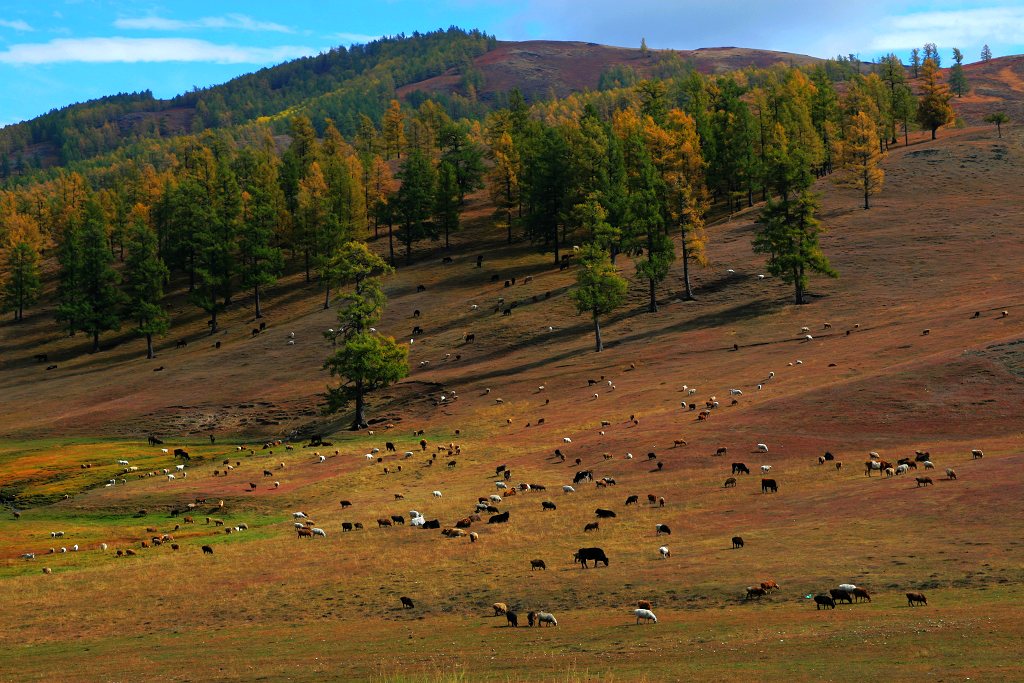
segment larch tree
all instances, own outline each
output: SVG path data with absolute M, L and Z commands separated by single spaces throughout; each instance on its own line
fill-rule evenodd
M 990 123 L 994 123 L 997 127 L 998 137 L 1001 138 L 1001 125 L 1009 122 L 1009 118 L 1005 112 L 999 111 L 1001 112 L 995 112 L 985 116 L 983 121 Z
M 881 155 L 879 149 L 877 127 L 866 113 L 860 112 L 854 116 L 844 139 L 837 142 L 837 156 L 843 173 L 839 174 L 838 183 L 858 189 L 863 193 L 865 211 L 870 208 L 869 197 L 881 190 L 884 178 L 884 172 L 879 166 Z
M 911 122 L 916 120 L 917 104 L 917 99 L 907 84 L 901 84 L 895 88 L 893 103 L 893 114 L 896 120 L 901 123 L 905 142 L 905 146 L 909 144 L 909 130 Z
M 346 238 L 335 214 L 332 210 L 329 190 L 319 163 L 314 161 L 308 174 L 300 183 L 296 221 L 305 239 L 304 247 L 308 255 L 307 260 L 314 267 L 321 285 L 325 289 L 324 309 L 329 308 L 332 287 L 337 283 L 337 274 L 334 267 L 336 252 Z
M 283 256 L 280 248 L 274 244 L 277 227 L 282 222 L 284 210 L 284 196 L 279 186 L 273 156 L 250 149 L 243 149 L 235 162 L 242 193 L 241 214 L 238 237 L 239 265 L 242 286 L 253 290 L 256 319 L 262 318 L 261 289 L 273 285 L 283 270 Z
M 100 351 L 99 337 L 104 332 L 117 330 L 121 323 L 120 315 L 124 297 L 119 288 L 121 278 L 113 266 L 114 257 L 111 253 L 107 239 L 107 230 L 101 206 L 91 197 L 85 204 L 79 244 L 81 251 L 79 266 L 78 284 L 81 288 L 80 309 L 77 323 L 78 329 L 91 335 L 93 340 L 92 352 Z
M 704 179 L 705 165 L 694 119 L 681 110 L 670 110 L 668 114 L 665 128 L 671 142 L 660 164 L 666 196 L 664 202 L 668 224 L 679 231 L 681 239 L 684 294 L 686 300 L 694 300 L 689 269 L 691 262 L 703 267 L 707 265 L 706 249 L 708 237 L 705 228 L 705 216 L 710 204 Z
M 625 302 L 628 286 L 626 280 L 617 273 L 606 251 L 595 244 L 588 244 L 581 249 L 578 261 L 577 287 L 569 294 L 579 314 L 591 314 L 593 323 L 595 336 L 595 351 L 600 352 L 604 350 L 600 324 L 600 318 L 611 313 Z
M 383 115 L 381 138 L 385 160 L 389 160 L 394 156 L 401 159 L 401 152 L 406 143 L 404 117 L 399 100 L 392 100 L 389 107 Z
M 145 223 L 140 212 L 133 212 L 134 216 L 127 237 L 127 259 L 124 271 L 124 290 L 127 296 L 125 317 L 134 323 L 134 333 L 146 339 L 147 359 L 154 359 L 153 336 L 166 334 L 169 329 L 169 317 L 161 302 L 163 298 L 163 283 L 168 275 L 167 268 L 159 257 L 156 236 Z
M 953 119 L 953 111 L 948 102 L 952 96 L 947 85 L 941 81 L 938 64 L 933 59 L 926 59 L 922 67 L 921 76 L 921 96 L 918 102 L 917 119 L 922 127 L 931 131 L 931 139 L 936 139 L 936 132 L 939 127 L 950 123 Z
M 963 53 L 957 48 L 953 48 L 954 64 L 950 71 L 949 82 L 949 86 L 958 98 L 969 91 L 968 82 L 963 67 Z
M 920 68 L 922 64 L 920 50 L 916 47 L 911 50 L 910 64 L 912 71 L 912 77 L 915 79 L 919 77 Z
M 450 233 L 459 229 L 459 221 L 460 189 L 458 183 L 456 170 L 448 160 L 442 160 L 438 169 L 437 182 L 435 189 L 434 208 L 434 223 L 444 234 L 444 245 L 447 250 L 450 246 Z
M 466 194 L 474 191 L 483 187 L 484 168 L 483 161 L 483 152 L 477 144 L 471 140 L 465 126 L 458 124 L 451 123 L 442 126 L 437 136 L 441 153 L 441 163 L 447 162 L 453 169 L 458 190 L 458 199 L 460 204 L 464 204 Z
M 981 51 L 980 57 L 983 62 L 990 62 L 993 56 L 991 50 L 987 44 L 985 44 Z
M 413 150 L 406 158 L 396 177 L 402 181 L 393 203 L 397 214 L 401 222 L 401 236 L 406 246 L 405 261 L 407 266 L 411 264 L 411 250 L 413 242 L 427 236 L 433 228 L 429 223 L 434 207 L 436 179 L 436 172 L 429 158 L 418 150 Z
M 208 323 L 210 335 L 219 331 L 218 315 L 231 303 L 233 279 L 236 264 L 235 257 L 236 238 L 241 221 L 242 201 L 241 192 L 225 151 L 216 163 L 213 177 L 208 182 L 208 192 L 211 199 L 212 209 L 210 220 L 202 225 L 195 236 L 196 246 L 196 287 L 189 295 L 190 301 L 210 316 Z
M 490 197 L 495 206 L 495 217 L 505 225 L 507 233 L 507 242 L 511 245 L 513 237 L 514 212 L 520 204 L 519 185 L 521 170 L 521 159 L 510 132 L 502 131 L 490 146 L 490 156 L 493 163 L 487 174 Z
M 39 254 L 36 248 L 27 241 L 18 241 L 8 249 L 6 261 L 6 277 L 0 286 L 0 309 L 4 312 L 13 312 L 15 322 L 23 321 L 25 308 L 32 305 L 37 301 L 41 288 L 39 261 Z

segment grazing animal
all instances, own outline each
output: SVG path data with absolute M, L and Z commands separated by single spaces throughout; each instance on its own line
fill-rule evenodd
M 387 518 L 378 518 L 377 521 L 379 528 L 387 527 L 391 527 L 393 524 L 392 520 Z
M 864 600 L 871 602 L 871 598 L 868 592 L 862 588 L 856 587 L 849 593 L 854 597 L 855 601 L 859 601 Z
M 735 462 L 737 463 L 732 463 L 732 474 L 750 474 L 749 468 L 745 464 L 740 462 Z
M 737 483 L 736 477 L 730 477 L 725 480 L 724 487 L 726 488 L 735 487 Z
M 471 542 L 476 543 L 479 538 L 479 534 L 476 532 L 470 532 L 469 537 Z
M 607 568 L 609 561 L 605 553 L 602 548 L 594 547 L 589 548 L 580 548 L 577 552 L 573 554 L 574 563 L 577 562 L 581 563 L 583 569 L 587 568 L 587 562 L 593 559 L 595 568 L 598 562 L 603 562 Z
M 536 615 L 536 619 L 539 625 L 557 626 L 558 622 L 553 614 L 544 612 L 538 612 Z
M 351 522 L 343 522 L 341 526 L 342 526 L 342 531 L 345 532 L 351 532 L 353 528 L 353 526 Z
M 834 589 L 830 589 L 829 593 L 835 602 L 845 602 L 852 605 L 853 599 L 849 591 L 839 588 Z
M 662 534 L 671 535 L 671 529 L 667 525 L 659 523 L 660 524 L 656 524 L 656 536 L 660 536 Z
M 508 612 L 508 608 L 506 604 L 501 602 L 497 602 L 492 605 L 492 607 L 494 610 L 494 616 L 499 616 L 504 614 Z
M 538 569 L 542 570 L 546 570 L 546 565 L 543 559 L 532 559 L 530 561 L 531 567 L 531 571 Z
M 769 591 L 764 588 L 760 586 L 754 586 L 750 587 L 747 587 L 746 592 L 745 600 L 755 599 L 753 598 L 759 599 L 764 596 L 768 594 Z
M 438 498 L 442 497 L 442 492 L 436 490 L 432 492 L 433 497 L 437 497 Z
M 314 536 L 319 536 L 325 538 L 327 537 L 326 532 L 321 528 L 312 528 L 311 531 Z
M 732 548 L 735 549 L 744 547 L 744 540 L 738 536 L 734 536 L 732 539 Z
M 401 596 L 400 599 L 403 609 L 407 608 L 410 609 L 414 608 L 414 601 L 410 598 L 405 596 Z
M 979 449 L 972 449 L 971 453 L 972 457 L 972 459 L 979 459 L 983 458 L 983 451 Z
M 391 520 L 396 524 L 401 525 L 405 525 L 405 518 L 401 515 L 391 515 Z
M 599 522 L 593 522 L 591 523 L 587 523 L 584 528 L 584 532 L 594 531 L 599 530 Z
M 761 485 L 762 493 L 770 492 L 775 493 L 778 491 L 778 487 L 777 482 L 773 479 L 762 479 Z
M 207 545 L 203 545 L 202 550 L 203 554 L 214 554 L 213 548 L 211 546 Z
M 488 518 L 487 524 L 492 524 L 507 523 L 509 520 L 509 513 L 507 510 L 506 512 L 498 514 L 492 516 Z
M 908 601 L 908 606 L 913 607 L 917 604 L 927 606 L 927 601 L 925 595 L 922 593 L 905 593 Z
M 639 608 L 634 610 L 634 614 L 636 615 L 636 622 L 638 625 L 641 621 L 648 622 L 652 621 L 656 624 L 658 622 L 657 618 L 653 612 L 648 609 Z
M 928 485 L 932 485 L 934 483 L 930 477 L 916 477 L 917 486 L 919 487 Z
M 615 518 L 616 514 L 615 511 L 599 508 L 595 510 L 595 514 L 599 519 Z
M 310 529 L 306 528 L 300 528 L 296 529 L 298 538 L 312 538 L 313 533 Z
M 823 608 L 828 608 L 835 609 L 835 601 L 830 595 L 815 595 L 814 599 L 816 606 L 816 610 L 819 610 Z
M 756 447 L 759 452 L 767 453 L 768 451 L 768 447 L 766 444 L 762 443 L 758 443 Z
M 506 612 L 505 614 L 509 627 L 518 627 L 518 615 L 514 612 Z
M 631 495 L 626 498 L 625 505 L 627 506 L 637 504 L 639 499 L 638 495 Z
M 572 486 L 568 485 L 564 485 L 563 484 L 562 489 L 564 493 L 575 493 L 575 489 Z
M 768 465 L 762 465 L 761 468 L 762 473 L 767 474 L 772 468 L 772 466 Z
M 670 549 L 666 546 L 661 546 L 658 550 L 662 558 L 668 559 L 671 555 Z
M 957 480 L 957 475 L 954 469 L 948 467 L 945 471 L 948 480 Z
M 542 501 L 542 510 L 556 510 L 557 508 L 555 503 L 550 501 Z

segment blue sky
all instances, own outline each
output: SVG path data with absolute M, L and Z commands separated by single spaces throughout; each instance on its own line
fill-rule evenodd
M 0 126 L 30 118 L 50 109 L 112 93 L 151 89 L 157 97 L 168 97 L 299 56 L 313 54 L 339 44 L 365 42 L 379 36 L 457 26 L 482 29 L 506 40 L 548 39 L 586 41 L 636 47 L 643 36 L 650 47 L 686 49 L 728 45 L 790 51 L 823 57 L 854 53 L 866 60 L 891 51 L 905 58 L 913 46 L 936 42 L 947 64 L 954 45 L 964 51 L 968 61 L 976 61 L 983 44 L 988 43 L 996 56 L 1024 53 L 1024 0 L 975 0 L 916 2 L 901 0 L 551 0 L 292 0 L 288 2 L 167 0 L 163 2 L 110 0 L 0 0 Z

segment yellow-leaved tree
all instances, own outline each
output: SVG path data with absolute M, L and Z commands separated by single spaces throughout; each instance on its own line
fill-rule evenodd
M 836 182 L 849 187 L 853 187 L 863 192 L 865 210 L 870 208 L 869 197 L 879 192 L 883 186 L 884 171 L 878 166 L 882 156 L 879 150 L 879 139 L 877 126 L 868 114 L 862 111 L 854 115 L 846 132 L 846 137 L 836 143 L 836 155 L 842 172 L 837 177 Z

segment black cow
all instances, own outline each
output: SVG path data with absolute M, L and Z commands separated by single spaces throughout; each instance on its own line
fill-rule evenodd
M 391 515 L 391 520 L 395 523 L 400 525 L 404 525 L 405 524 L 405 520 L 403 516 L 399 515 Z
M 148 438 L 149 445 L 153 446 L 158 445 L 162 445 L 164 442 L 154 435 L 150 435 Z
M 348 532 L 352 531 L 354 525 L 350 522 L 343 522 L 341 526 L 342 526 L 342 531 L 344 532 Z
M 543 485 L 537 484 L 531 484 L 529 485 L 531 490 L 541 491 L 545 491 L 546 489 L 547 488 Z
M 626 499 L 625 504 L 627 506 L 634 504 L 638 504 L 638 496 L 636 495 L 631 495 Z
M 514 627 L 518 627 L 518 617 L 516 613 L 510 611 L 506 611 L 505 615 L 509 626 Z
M 732 545 L 733 549 L 740 548 L 744 548 L 744 542 L 742 537 L 737 536 L 732 538 Z
M 762 479 L 761 485 L 762 493 L 770 492 L 775 493 L 778 491 L 778 487 L 777 482 L 773 479 Z
M 593 547 L 591 548 L 580 548 L 573 556 L 574 562 L 578 562 L 582 564 L 582 568 L 587 568 L 587 561 L 593 560 L 595 568 L 598 562 L 603 562 L 607 568 L 609 561 L 605 553 L 602 548 Z
M 580 483 L 584 481 L 591 481 L 593 478 L 593 470 L 584 470 L 582 471 L 578 471 L 575 475 L 573 481 L 574 485 Z
M 507 523 L 509 519 L 509 513 L 507 510 L 506 512 L 499 514 L 491 516 L 488 520 L 487 524 L 492 524 Z
M 732 474 L 749 474 L 750 472 L 748 467 L 743 463 L 732 463 Z
M 601 519 L 614 518 L 616 517 L 616 513 L 610 510 L 598 508 L 595 511 L 596 516 Z
M 830 595 L 836 603 L 845 601 L 846 602 L 852 604 L 853 599 L 849 592 L 843 589 L 830 589 L 829 592 Z
M 831 596 L 825 595 L 817 595 L 813 598 L 816 604 L 816 610 L 820 610 L 824 607 L 834 609 L 835 607 L 835 600 Z
M 542 501 L 542 510 L 556 510 L 556 504 L 550 501 Z
M 403 608 L 414 608 L 414 604 L 411 598 L 405 596 L 401 596 L 400 599 Z
M 173 452 L 174 458 L 180 457 L 185 460 L 189 460 L 190 458 L 189 453 L 183 449 L 179 448 L 175 448 Z
M 386 451 L 389 452 L 395 452 L 396 448 L 393 442 L 386 442 Z
M 434 519 L 432 520 L 428 520 L 423 523 L 422 528 L 425 529 L 440 529 L 440 523 L 438 519 Z

